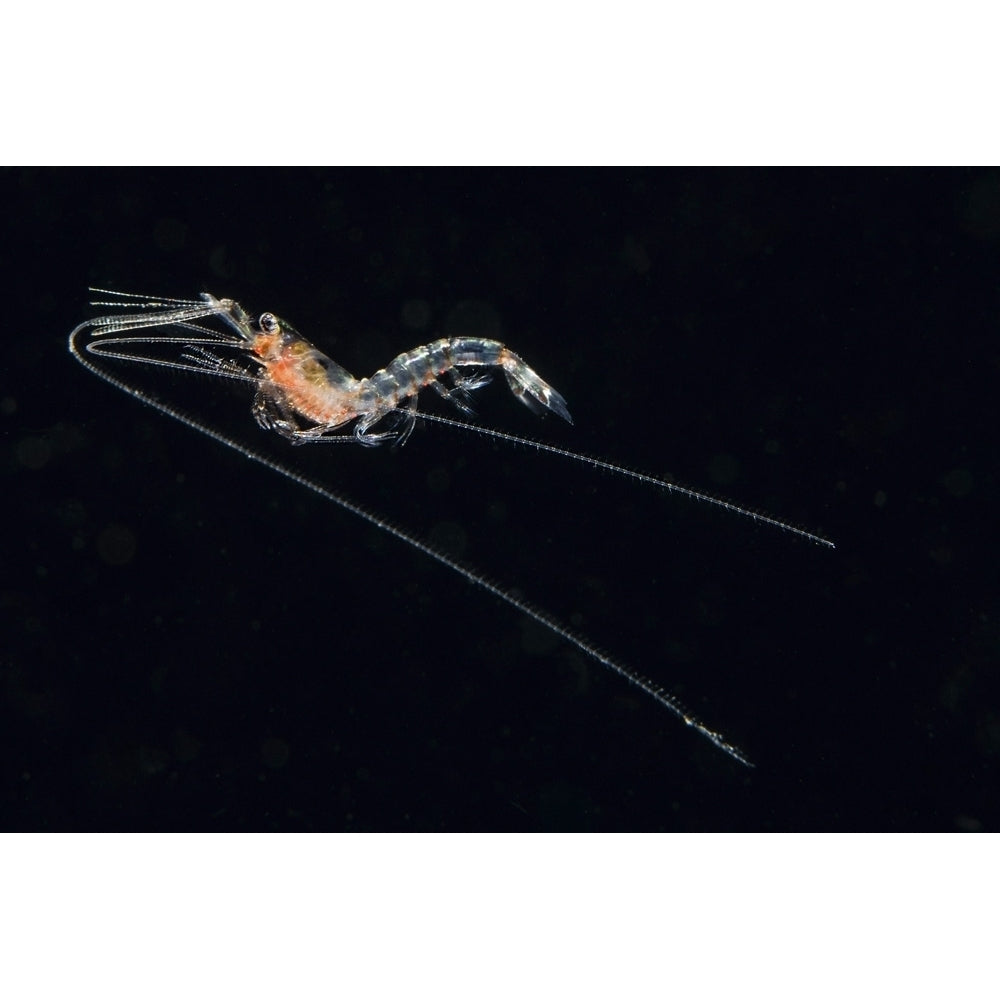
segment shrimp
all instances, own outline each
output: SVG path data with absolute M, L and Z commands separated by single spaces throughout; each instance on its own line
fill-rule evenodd
M 353 443 L 368 446 L 405 444 L 418 417 L 418 394 L 429 386 L 466 416 L 472 416 L 471 394 L 490 380 L 484 369 L 501 369 L 514 396 L 538 414 L 552 413 L 573 424 L 565 399 L 508 347 L 496 340 L 469 337 L 440 339 L 401 354 L 370 377 L 358 379 L 299 334 L 290 324 L 267 311 L 255 320 L 238 302 L 204 293 L 200 299 L 178 299 L 91 289 L 111 299 L 92 302 L 93 306 L 135 310 L 103 315 L 78 325 L 69 335 L 69 352 L 91 372 L 140 401 L 285 476 L 411 546 L 560 637 L 606 669 L 626 679 L 730 757 L 747 766 L 753 766 L 743 751 L 690 712 L 673 696 L 649 678 L 606 653 L 558 619 L 460 561 L 294 469 L 138 387 L 101 362 L 112 360 L 210 375 L 243 383 L 254 391 L 253 414 L 261 428 L 279 434 L 292 444 Z M 831 540 L 771 517 L 617 464 L 470 422 L 422 412 L 420 418 L 470 431 L 506 443 L 522 445 L 715 506 L 833 549 Z
M 194 330 L 193 320 L 218 314 L 234 332 L 234 338 L 180 338 L 191 349 L 181 354 L 184 360 L 200 370 L 240 375 L 239 369 L 206 346 L 226 344 L 241 348 L 259 367 L 253 412 L 258 423 L 297 444 L 327 440 L 353 421 L 355 442 L 372 446 L 391 438 L 402 444 L 414 423 L 418 392 L 429 386 L 470 416 L 469 394 L 489 382 L 489 375 L 466 377 L 455 374 L 458 367 L 501 368 L 515 397 L 536 412 L 551 411 L 573 424 L 565 399 L 506 346 L 492 339 L 448 337 L 404 353 L 369 378 L 357 379 L 299 334 L 290 324 L 267 311 L 255 324 L 239 303 L 205 294 L 200 305 L 195 301 L 146 299 L 128 303 L 165 311 L 103 317 L 93 322 L 95 340 L 87 347 L 92 354 L 136 361 L 136 357 L 113 349 L 142 343 L 165 343 L 165 338 L 120 336 L 139 329 L 175 325 Z M 371 429 L 391 415 L 397 416 L 405 406 L 405 430 L 371 434 Z M 309 428 L 299 427 L 299 417 L 310 422 Z M 452 377 L 450 387 L 441 381 L 444 374 Z M 133 301 L 139 297 L 130 295 L 121 297 Z

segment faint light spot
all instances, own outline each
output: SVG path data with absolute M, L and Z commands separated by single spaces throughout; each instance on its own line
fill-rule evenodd
M 55 515 L 58 521 L 63 527 L 70 529 L 82 527 L 87 521 L 87 511 L 82 502 L 76 498 L 70 498 L 59 504 L 55 509 Z
M 739 462 L 734 456 L 722 453 L 715 456 L 709 461 L 708 474 L 711 480 L 717 484 L 726 485 L 732 484 L 738 477 L 740 467 Z
M 994 756 L 1000 753 L 1000 717 L 988 712 L 978 723 L 976 727 L 976 742 L 982 752 L 987 755 Z
M 233 277 L 235 273 L 235 267 L 231 261 L 227 247 L 222 245 L 213 250 L 209 257 L 209 266 L 216 276 L 227 278 Z
M 489 503 L 487 510 L 487 517 L 490 522 L 494 524 L 502 524 L 506 522 L 508 518 L 508 510 L 506 505 L 503 501 L 495 500 Z
M 875 506 L 881 509 L 885 507 L 887 503 L 887 495 L 884 491 L 880 490 L 874 494 L 873 502 Z
M 149 775 L 159 774 L 166 770 L 169 763 L 169 757 L 166 751 L 159 747 L 139 746 L 139 767 L 142 773 Z
M 426 329 L 430 322 L 431 316 L 431 309 L 429 303 L 420 299 L 411 299 L 404 302 L 401 311 L 401 321 L 403 326 L 411 330 L 418 331 Z
M 984 829 L 981 821 L 973 817 L 965 815 L 958 815 L 955 820 L 955 824 L 956 828 L 965 832 L 980 832 Z
M 46 439 L 38 437 L 26 437 L 18 442 L 15 449 L 16 460 L 23 466 L 34 470 L 40 469 L 47 464 L 51 456 L 51 446 Z
M 191 762 L 199 756 L 202 748 L 202 742 L 191 734 L 184 730 L 178 730 L 171 736 L 171 746 L 173 755 L 176 760 L 183 763 Z
M 175 218 L 162 218 L 155 224 L 153 238 L 156 245 L 164 251 L 174 251 L 183 248 L 186 241 L 187 226 Z
M 148 683 L 151 691 L 158 695 L 162 694 L 169 675 L 169 668 L 167 664 L 163 663 L 159 663 L 150 670 L 148 677 Z
M 974 486 L 974 480 L 970 471 L 964 468 L 960 468 L 951 471 L 944 476 L 942 482 L 948 493 L 957 498 L 961 498 L 970 494 Z
M 947 567 L 953 563 L 954 559 L 954 551 L 952 547 L 947 545 L 940 545 L 931 549 L 928 554 L 930 559 L 941 568 Z
M 959 212 L 961 223 L 965 230 L 973 235 L 986 240 L 995 239 L 1000 235 L 1000 177 L 994 175 L 981 177 L 969 185 L 964 197 L 959 204 Z
M 264 764 L 273 769 L 281 768 L 287 763 L 290 753 L 289 747 L 283 740 L 275 738 L 268 738 L 261 744 L 261 758 Z
M 12 708 L 30 719 L 40 718 L 53 710 L 55 701 L 54 692 L 42 679 L 36 679 L 33 684 L 19 665 L 12 665 L 7 672 L 7 699 Z
M 641 275 L 647 274 L 651 266 L 651 262 L 644 245 L 631 236 L 626 236 L 622 253 L 622 258 L 627 267 Z
M 125 565 L 133 559 L 136 549 L 136 539 L 134 534 L 128 527 L 118 524 L 109 524 L 99 535 L 97 541 L 97 551 L 102 560 L 110 565 L 117 566 Z
M 440 466 L 429 471 L 426 477 L 426 483 L 429 490 L 434 493 L 442 493 L 448 490 L 451 484 L 451 475 L 447 469 Z
M 12 415 L 17 411 L 18 407 L 17 401 L 13 397 L 5 396 L 0 401 L 0 414 L 7 416 Z

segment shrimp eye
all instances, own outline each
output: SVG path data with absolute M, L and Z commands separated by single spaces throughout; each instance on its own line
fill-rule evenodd
M 259 321 L 259 327 L 266 333 L 271 334 L 279 331 L 279 324 L 277 319 L 273 314 L 266 312 L 261 315 Z

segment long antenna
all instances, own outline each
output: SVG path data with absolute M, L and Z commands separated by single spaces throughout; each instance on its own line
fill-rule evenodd
M 630 682 L 730 757 L 749 768 L 753 766 L 743 752 L 684 708 L 680 702 L 653 681 L 610 656 L 581 635 L 547 612 L 539 609 L 465 564 L 454 559 L 427 542 L 296 471 L 247 446 L 180 410 L 131 385 L 95 364 L 76 343 L 78 335 L 92 324 L 85 321 L 69 334 L 68 345 L 70 353 L 86 368 L 100 378 L 138 400 L 219 442 L 247 458 L 275 471 L 389 534 L 458 574 L 474 586 L 482 589 L 564 639 L 584 654 Z M 467 426 L 458 422 L 436 417 L 442 422 Z M 566 451 L 568 457 L 580 458 Z M 510 435 L 513 441 L 522 440 Z
M 417 414 L 418 418 L 471 432 L 511 444 L 519 445 L 564 458 L 595 468 L 603 469 L 632 480 L 700 502 L 710 504 L 734 514 L 780 529 L 831 549 L 836 549 L 835 543 L 824 537 L 762 513 L 739 506 L 729 501 L 682 486 L 667 480 L 589 455 L 484 426 L 421 411 Z

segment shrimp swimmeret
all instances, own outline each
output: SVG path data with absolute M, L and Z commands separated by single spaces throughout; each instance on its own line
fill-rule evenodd
M 283 320 L 266 311 L 255 321 L 237 302 L 204 294 L 196 301 L 90 289 L 112 298 L 91 305 L 125 310 L 80 323 L 69 335 L 69 350 L 87 369 L 135 398 L 295 481 L 449 568 L 565 640 L 609 670 L 625 678 L 734 759 L 750 767 L 747 757 L 719 732 L 708 727 L 654 681 L 598 649 L 593 643 L 549 614 L 408 531 L 388 522 L 325 486 L 133 384 L 105 363 L 119 361 L 217 376 L 245 384 L 254 392 L 253 413 L 261 428 L 274 431 L 293 444 L 350 443 L 372 446 L 404 443 L 418 418 L 417 402 L 420 391 L 428 386 L 469 416 L 471 394 L 489 381 L 490 369 L 501 369 L 515 397 L 537 413 L 552 412 L 572 424 L 565 399 L 509 348 L 495 340 L 470 337 L 441 339 L 404 353 L 370 377 L 357 379 L 310 343 Z M 458 427 L 504 442 L 523 445 L 726 510 L 832 548 L 829 540 L 771 517 L 610 462 L 460 420 L 421 412 L 419 418 Z

